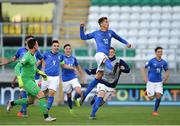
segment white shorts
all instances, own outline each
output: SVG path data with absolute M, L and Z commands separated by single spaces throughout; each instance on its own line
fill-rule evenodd
M 103 62 L 104 59 L 108 59 L 108 56 L 105 54 L 101 52 L 99 52 L 95 54 L 95 59 L 97 63 L 98 66 L 97 71 L 104 71 L 104 66 L 105 66 Z
M 47 81 L 42 80 L 41 89 L 43 91 L 48 90 L 46 89 L 51 89 L 55 91 L 58 91 L 56 90 L 60 87 L 59 86 L 60 81 L 59 76 L 48 76 L 48 77 Z
M 146 85 L 146 89 L 148 97 L 149 96 L 154 96 L 156 92 L 157 93 L 163 94 L 163 86 L 162 82 L 150 82 L 148 81 Z
M 71 93 L 73 89 L 77 87 L 81 87 L 81 86 L 77 78 L 75 78 L 69 81 L 62 82 L 63 87 L 63 91 L 66 93 Z
M 115 89 L 110 87 L 108 87 L 105 85 L 101 83 L 98 83 L 97 88 L 97 93 L 100 91 L 104 91 L 105 93 L 105 95 L 103 99 L 105 102 L 109 97 L 113 96 L 112 95 L 115 91 Z
M 35 80 L 35 84 L 36 82 L 37 86 L 40 81 L 40 79 L 36 79 L 38 80 Z

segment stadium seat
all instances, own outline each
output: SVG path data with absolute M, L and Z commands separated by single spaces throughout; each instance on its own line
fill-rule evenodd
M 164 29 L 160 30 L 160 34 L 159 32 L 160 37 L 169 37 L 170 33 L 169 29 Z
M 141 12 L 141 7 L 139 6 L 132 6 L 132 13 L 135 14 L 140 14 Z M 132 0 L 134 1 L 136 0 Z
M 99 13 L 100 9 L 100 7 L 98 6 L 90 6 L 89 11 L 90 15 L 92 13 Z
M 120 48 L 116 49 L 116 56 L 119 57 L 123 57 L 124 56 L 124 52 L 123 49 L 118 49 Z
M 129 23 L 129 29 L 139 29 L 140 26 L 138 25 L 140 25 L 138 21 L 133 21 Z M 138 31 L 137 32 L 138 34 Z
M 130 19 L 130 14 L 126 13 L 122 13 L 120 16 L 120 21 L 129 21 Z
M 172 31 L 171 29 L 170 36 L 173 37 L 179 37 L 180 33 L 180 30 L 178 29 L 173 29 Z
M 176 29 L 176 28 L 180 29 L 180 25 L 179 21 L 173 21 L 171 24 L 172 29 Z
M 88 49 L 86 48 L 79 48 L 75 49 L 75 56 L 88 56 Z
M 138 36 L 138 30 L 137 29 L 133 29 L 129 31 L 128 34 L 129 37 L 134 37 Z
M 114 14 L 115 13 L 119 14 L 121 10 L 120 6 L 113 6 L 109 9 L 111 9 L 111 13 Z
M 159 13 L 155 13 L 151 15 L 151 20 L 154 21 L 160 21 L 161 19 L 161 14 Z
M 142 6 L 142 13 L 151 13 L 151 7 L 149 6 Z
M 172 16 L 171 13 L 165 13 L 161 14 L 161 20 L 164 21 L 171 21 L 172 20 Z
M 135 49 L 126 49 L 126 52 L 125 50 L 126 57 L 135 57 L 136 55 Z
M 172 9 L 173 13 L 178 13 L 179 15 L 180 11 L 180 6 L 174 6 Z
M 134 13 L 132 15 L 131 13 L 130 20 L 133 21 L 139 21 L 140 19 L 140 14 L 132 12 Z
M 151 19 L 151 15 L 148 13 L 143 13 L 142 15 L 141 13 L 140 19 L 143 21 L 150 21 Z
M 157 29 L 155 28 L 159 29 L 160 27 L 160 22 L 158 21 L 152 21 L 150 24 L 150 28 L 153 29 Z
M 169 29 L 171 28 L 171 25 L 169 21 L 162 21 L 160 25 L 162 30 L 163 29 L 165 28 L 166 30 L 166 28 Z
M 121 16 L 117 13 L 112 13 L 109 17 L 110 22 L 111 21 L 115 21 L 115 22 L 119 21 L 119 18 L 117 17 Z
M 103 13 L 110 13 L 110 7 L 108 6 L 101 6 L 100 8 L 100 12 Z
M 148 35 L 148 30 L 146 29 L 141 29 L 139 32 L 139 37 L 147 37 Z
M 159 30 L 155 28 L 150 30 L 148 35 L 150 36 L 148 37 L 158 37 L 159 35 Z
M 152 6 L 152 13 L 159 13 L 160 14 L 162 10 L 162 7 L 160 6 Z
M 172 7 L 170 6 L 162 6 L 162 13 L 171 13 L 172 11 Z M 168 0 L 168 1 L 169 1 L 170 0 Z
M 127 6 L 122 6 L 121 9 L 120 13 L 121 12 L 123 14 L 130 14 L 131 12 L 131 7 Z
M 149 23 L 148 21 L 141 21 L 140 26 L 141 29 L 148 29 L 150 24 Z

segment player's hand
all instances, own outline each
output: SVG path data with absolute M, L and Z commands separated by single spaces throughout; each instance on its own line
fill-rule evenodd
M 38 73 L 42 76 L 44 81 L 46 81 L 48 77 L 47 76 L 43 71 L 38 71 Z
M 143 79 L 146 84 L 147 82 L 147 78 L 145 76 Z
M 127 48 L 131 48 L 131 44 L 127 44 Z
M 85 22 L 80 22 L 80 26 L 83 27 L 85 26 Z
M 21 76 L 17 76 L 18 83 L 20 88 L 24 87 L 23 86 L 23 82 Z

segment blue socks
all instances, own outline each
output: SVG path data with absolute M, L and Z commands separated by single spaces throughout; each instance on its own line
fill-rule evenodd
M 22 113 L 28 110 L 27 109 L 28 104 L 23 104 L 21 109 L 20 112 L 22 112 Z M 27 98 L 27 96 L 26 91 L 21 91 L 20 95 L 21 95 L 22 98 Z
M 95 117 L 96 115 L 97 110 L 98 110 L 101 103 L 103 99 L 102 97 L 96 97 L 95 102 L 92 109 L 91 116 L 91 117 Z
M 72 109 L 72 102 L 71 97 L 68 97 L 67 101 L 68 103 L 69 108 Z
M 160 104 L 161 99 L 158 99 L 156 98 L 154 109 L 154 110 L 156 113 Z
M 54 100 L 54 96 L 49 96 L 48 98 L 47 105 L 47 109 L 50 110 Z
M 108 58 L 105 62 L 105 64 L 106 68 L 108 68 L 111 72 L 113 69 L 113 67 L 110 60 Z
M 86 90 L 83 95 L 84 95 L 84 100 L 86 97 L 91 91 L 99 82 L 100 81 L 95 78 L 88 86 Z

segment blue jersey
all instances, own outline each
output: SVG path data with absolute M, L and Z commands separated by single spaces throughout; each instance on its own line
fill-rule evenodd
M 153 82 L 161 82 L 162 80 L 162 70 L 167 71 L 168 69 L 168 65 L 166 61 L 162 59 L 159 61 L 155 58 L 152 59 L 148 62 L 146 63 L 145 68 L 148 68 L 148 81 Z
M 63 82 L 71 80 L 75 78 L 76 78 L 76 74 L 74 70 L 73 70 L 62 68 L 62 81 L 65 81 Z M 76 58 L 72 56 L 68 56 L 70 57 L 63 55 L 63 59 L 64 63 L 68 65 L 73 67 L 78 66 L 78 63 Z
M 24 47 L 22 47 L 18 49 L 15 55 L 16 59 L 21 58 L 23 57 L 26 52 L 28 52 L 28 49 Z M 35 57 L 37 61 L 42 59 L 43 57 L 40 52 L 39 49 L 37 52 L 36 50 Z M 40 77 L 40 76 L 37 72 L 35 75 L 35 79 L 39 79 Z M 41 67 L 38 67 L 38 69 L 41 69 Z
M 104 31 L 98 30 L 91 33 L 85 35 L 84 32 L 84 27 L 81 26 L 80 29 L 80 37 L 82 40 L 86 40 L 94 38 L 96 42 L 97 49 L 96 52 L 102 52 L 106 54 L 107 56 L 109 53 L 109 49 L 111 45 L 111 39 L 114 38 L 125 44 L 127 44 L 129 43 L 114 32 L 115 31 L 110 30 Z
M 43 55 L 46 65 L 45 68 L 45 73 L 49 76 L 59 76 L 60 69 L 60 65 L 63 60 L 62 61 L 62 56 L 59 52 L 54 54 L 54 53 L 51 52 L 53 51 L 46 51 Z

